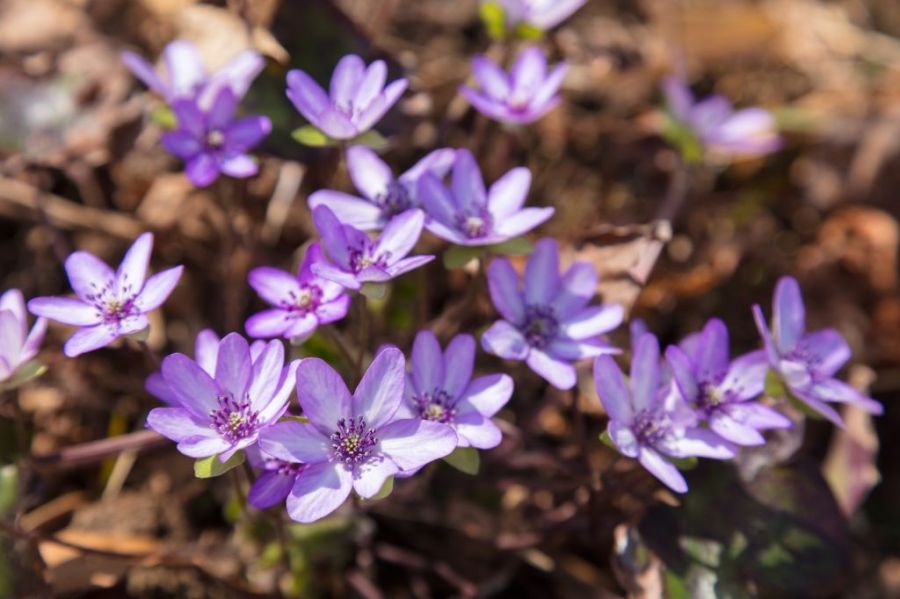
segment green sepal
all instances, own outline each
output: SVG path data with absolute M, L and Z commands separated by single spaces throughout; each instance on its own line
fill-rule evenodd
M 305 125 L 296 129 L 291 133 L 291 137 L 296 141 L 303 145 L 311 147 L 329 147 L 337 145 L 336 141 L 314 126 L 312 125 Z
M 141 343 L 146 341 L 149 337 L 149 325 L 142 329 L 133 333 L 126 335 L 127 338 L 136 342 Z
M 395 477 L 391 476 L 386 479 L 381 488 L 376 494 L 371 497 L 366 499 L 366 501 L 374 502 L 383 499 L 387 497 L 392 493 L 394 485 L 394 478 Z
M 19 474 L 16 464 L 8 464 L 0 467 L 0 517 L 4 516 L 15 506 L 18 494 L 19 482 Z
M 17 369 L 12 377 L 0 384 L 0 391 L 5 391 L 14 389 L 35 378 L 39 377 L 47 370 L 47 366 L 37 360 L 32 360 Z
M 166 129 L 174 129 L 178 127 L 177 119 L 172 109 L 168 105 L 162 104 L 152 110 L 150 114 L 151 120 Z
M 452 246 L 445 251 L 443 255 L 443 261 L 445 268 L 450 269 L 460 268 L 472 260 L 479 258 L 484 254 L 484 247 L 460 246 Z
M 496 2 L 487 2 L 481 4 L 479 8 L 479 15 L 484 25 L 489 37 L 494 40 L 503 40 L 506 36 L 505 16 L 503 6 Z
M 388 287 L 387 283 L 365 282 L 360 289 L 360 293 L 368 299 L 377 300 L 383 299 L 386 295 Z
M 497 245 L 490 246 L 490 250 L 495 254 L 509 256 L 525 256 L 531 254 L 534 249 L 533 245 L 525 236 L 520 236 L 509 239 Z
M 673 464 L 680 470 L 691 470 L 697 467 L 698 463 L 698 458 L 692 456 L 683 458 L 678 458 L 670 456 L 664 456 L 666 460 Z
M 664 120 L 662 132 L 663 137 L 678 151 L 685 163 L 689 164 L 693 164 L 701 162 L 704 156 L 703 146 L 692 130 L 673 116 L 669 111 L 664 112 Z
M 514 33 L 520 39 L 528 41 L 535 41 L 541 39 L 545 32 L 540 28 L 532 24 L 524 22 L 521 22 L 516 25 Z
M 466 474 L 477 475 L 480 469 L 480 455 L 477 449 L 470 447 L 459 447 L 448 455 L 443 458 L 445 462 L 454 468 Z
M 387 139 L 375 130 L 370 130 L 353 139 L 349 143 L 353 145 L 361 145 L 366 146 L 375 151 L 384 149 L 388 147 L 389 143 Z
M 604 430 L 598 437 L 601 442 L 618 453 L 620 452 L 618 448 L 612 440 L 608 430 Z
M 194 464 L 194 471 L 195 477 L 203 479 L 220 476 L 245 462 L 245 456 L 243 452 L 237 452 L 226 461 L 221 463 L 218 455 L 210 456 L 206 458 L 197 459 Z

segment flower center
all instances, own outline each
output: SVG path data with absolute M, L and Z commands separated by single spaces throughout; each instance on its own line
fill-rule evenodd
M 524 324 L 520 329 L 530 346 L 540 348 L 544 347 L 555 337 L 559 327 L 555 312 L 551 306 L 532 305 L 526 307 L 526 311 Z
M 672 423 L 670 419 L 666 414 L 648 410 L 643 410 L 636 415 L 632 430 L 637 438 L 644 444 L 653 445 L 660 441 L 669 434 Z
M 455 402 L 451 396 L 443 389 L 436 389 L 433 391 L 420 394 L 413 397 L 413 401 L 421 419 L 443 423 L 448 423 L 453 421 L 456 413 Z
M 258 427 L 258 413 L 252 410 L 250 406 L 249 397 L 237 402 L 230 393 L 218 396 L 218 408 L 210 411 L 212 426 L 223 438 L 232 443 L 248 438 L 255 433 Z
M 371 456 L 373 447 L 378 443 L 374 430 L 368 428 L 364 419 L 360 417 L 355 420 L 339 419 L 338 428 L 330 437 L 335 458 L 348 466 L 355 466 L 365 461 Z
M 223 132 L 219 130 L 211 130 L 207 135 L 207 145 L 212 148 L 219 148 L 224 144 L 225 140 L 225 136 Z
M 291 312 L 296 312 L 299 316 L 303 316 L 311 312 L 315 311 L 321 301 L 322 293 L 321 289 L 316 285 L 302 285 L 299 291 L 289 290 L 289 300 L 283 303 L 283 308 Z
M 350 252 L 350 265 L 353 272 L 358 273 L 367 267 L 371 266 L 375 266 L 383 269 L 387 267 L 387 261 L 390 256 L 390 252 L 384 252 L 378 255 L 372 255 L 373 247 L 361 249 L 352 249 Z
M 386 217 L 390 217 L 400 213 L 412 207 L 412 200 L 408 191 L 403 185 L 396 181 L 391 181 L 384 192 L 376 196 L 375 201 L 382 209 Z
M 127 279 L 127 273 L 122 275 L 120 285 L 117 290 L 116 280 L 110 279 L 102 286 L 95 283 L 91 283 L 92 292 L 85 295 L 85 300 L 93 304 L 95 309 L 104 322 L 108 324 L 117 323 L 136 312 L 133 302 L 133 286 Z
M 488 212 L 483 210 L 476 214 L 460 214 L 456 216 L 458 228 L 469 238 L 477 238 L 484 237 L 489 234 L 492 228 L 492 220 Z

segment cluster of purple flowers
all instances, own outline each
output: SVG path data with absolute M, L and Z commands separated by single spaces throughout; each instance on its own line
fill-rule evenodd
M 411 255 L 424 229 L 451 244 L 481 248 L 480 260 L 489 260 L 487 250 L 533 230 L 552 216 L 553 208 L 524 207 L 532 179 L 527 167 L 513 168 L 487 188 L 471 151 L 437 148 L 399 176 L 360 140 L 406 91 L 406 78 L 387 84 L 387 64 L 346 55 L 335 68 L 327 93 L 305 71 L 291 70 L 287 77 L 287 95 L 300 113 L 327 138 L 344 142 L 348 171 L 358 195 L 328 189 L 315 192 L 307 200 L 320 240 L 310 244 L 296 274 L 265 265 L 251 270 L 247 282 L 270 307 L 251 316 L 244 325 L 253 342 L 234 332 L 221 339 L 208 329 L 197 335 L 194 359 L 180 353 L 170 354 L 146 381 L 147 390 L 167 405 L 151 410 L 146 425 L 174 441 L 182 454 L 223 464 L 246 455 L 258 472 L 248 500 L 261 510 L 285 501 L 292 519 L 309 523 L 332 513 L 354 492 L 365 500 L 377 496 L 392 477 L 405 477 L 460 448 L 489 449 L 501 444 L 502 432 L 492 419 L 513 396 L 513 379 L 502 372 L 474 377 L 476 339 L 460 333 L 443 348 L 431 330 L 418 331 L 408 362 L 398 347 L 381 347 L 352 393 L 334 368 L 319 358 L 287 359 L 281 337 L 299 345 L 317 330 L 347 316 L 352 291 L 377 286 L 433 260 L 433 255 Z M 765 348 L 731 359 L 728 330 L 718 318 L 661 355 L 658 339 L 649 333 L 635 335 L 628 379 L 612 357 L 622 352 L 605 339 L 626 317 L 620 305 L 596 303 L 597 273 L 593 265 L 578 261 L 563 270 L 556 240 L 539 239 L 520 276 L 510 258 L 495 256 L 486 268 L 489 294 L 500 317 L 480 337 L 482 349 L 506 360 L 521 361 L 556 389 L 570 390 L 578 383 L 578 361 L 592 359 L 595 388 L 608 416 L 608 438 L 623 455 L 636 459 L 671 489 L 683 493 L 688 487 L 675 463 L 682 458 L 731 459 L 741 446 L 761 445 L 766 430 L 790 427 L 793 422 L 770 405 L 781 396 L 841 426 L 841 417 L 830 403 L 847 403 L 880 414 L 881 405 L 833 377 L 850 357 L 850 348 L 835 329 L 806 334 L 804 308 L 797 281 L 784 277 L 776 288 L 771 331 L 758 305 L 752 308 Z M 140 339 L 149 327 L 148 313 L 162 305 L 182 277 L 180 265 L 146 277 L 154 238 L 147 232 L 136 239 L 117 270 L 83 250 L 70 255 L 64 266 L 76 297 L 37 297 L 27 307 L 39 319 L 28 333 L 24 299 L 16 289 L 0 296 L 0 389 L 15 386 L 41 370 L 35 359 L 49 319 L 78 328 L 65 344 L 65 355 L 76 356 L 108 345 L 121 336 Z M 264 65 L 259 54 L 246 50 L 214 74 L 207 76 L 196 48 L 178 40 L 166 46 L 162 72 L 130 52 L 123 56 L 133 73 L 168 102 L 179 126 L 163 135 L 162 146 L 186 161 L 186 174 L 196 185 L 208 185 L 221 174 L 247 178 L 258 171 L 248 152 L 270 131 L 270 121 L 264 116 L 236 117 L 240 100 Z M 477 88 L 463 87 L 460 91 L 480 113 L 508 125 L 531 124 L 557 105 L 566 65 L 548 68 L 545 54 L 536 46 L 524 48 L 507 72 L 484 56 L 472 61 Z M 762 153 L 778 147 L 770 115 L 756 108 L 737 112 L 720 96 L 696 103 L 684 84 L 670 79 L 666 87 L 671 113 L 707 147 L 735 154 Z M 549 29 L 582 5 L 584 0 L 510 0 L 501 2 L 508 23 Z M 300 411 L 292 414 L 290 397 L 295 390 Z M 769 378 L 781 387 L 780 395 L 767 390 Z

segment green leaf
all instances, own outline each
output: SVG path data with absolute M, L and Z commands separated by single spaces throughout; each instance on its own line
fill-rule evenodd
M 498 255 L 513 256 L 523 256 L 531 254 L 534 248 L 532 243 L 525 236 L 520 236 L 508 240 L 496 245 L 490 246 L 490 250 Z
M 295 130 L 291 134 L 292 138 L 301 144 L 311 147 L 327 147 L 336 145 L 336 142 L 317 128 L 312 125 L 304 125 Z
M 543 37 L 544 31 L 538 27 L 530 23 L 520 22 L 515 26 L 515 35 L 520 39 L 528 41 L 533 41 L 541 39 Z
M 376 151 L 386 149 L 389 145 L 389 141 L 377 131 L 373 130 L 369 130 L 353 139 L 350 143 L 354 145 L 364 145 Z
M 387 292 L 388 287 L 386 283 L 381 283 L 365 282 L 360 289 L 360 293 L 368 299 L 379 300 L 384 298 Z
M 151 120 L 155 122 L 164 128 L 169 129 L 175 129 L 177 126 L 177 119 L 171 108 L 167 105 L 160 105 L 153 109 L 150 115 Z
M 393 490 L 394 484 L 394 477 L 392 476 L 386 479 L 381 488 L 375 495 L 367 499 L 367 501 L 377 501 L 385 498 L 389 496 Z
M 460 268 L 472 260 L 481 257 L 485 249 L 481 247 L 459 246 L 453 246 L 444 252 L 443 256 L 443 260 L 445 268 L 450 269 Z
M 506 34 L 505 17 L 503 6 L 496 2 L 487 2 L 480 5 L 479 11 L 479 15 L 483 23 L 490 38 L 497 40 L 503 40 Z
M 19 480 L 17 465 L 12 464 L 8 464 L 0 468 L 0 517 L 2 517 L 13 508 L 17 500 Z
M 243 452 L 238 452 L 225 462 L 221 462 L 218 455 L 216 455 L 196 460 L 194 466 L 194 473 L 197 478 L 205 479 L 219 476 L 240 465 L 245 461 L 245 456 Z
M 14 389 L 29 381 L 42 375 L 48 369 L 45 365 L 37 360 L 32 360 L 19 368 L 12 377 L 0 385 L 0 391 L 4 391 Z
M 480 457 L 479 453 L 475 448 L 469 447 L 459 447 L 453 452 L 442 459 L 454 468 L 466 474 L 475 475 L 480 471 Z

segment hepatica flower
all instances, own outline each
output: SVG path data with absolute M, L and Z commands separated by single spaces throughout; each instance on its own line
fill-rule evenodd
M 735 110 L 728 99 L 720 95 L 714 95 L 697 102 L 685 81 L 671 76 L 664 79 L 663 88 L 669 113 L 681 129 L 680 135 L 686 133 L 694 138 L 701 147 L 722 155 L 739 157 L 761 155 L 773 152 L 781 147 L 782 141 L 778 134 L 774 116 L 767 110 L 757 107 Z
M 169 103 L 179 99 L 193 99 L 206 109 L 211 105 L 214 98 L 221 89 L 226 88 L 237 98 L 242 98 L 252 82 L 265 65 L 260 54 L 252 50 L 245 50 L 237 54 L 217 71 L 211 74 L 206 73 L 199 51 L 193 44 L 185 40 L 176 40 L 169 43 L 163 51 L 163 68 L 158 71 L 148 62 L 136 53 L 128 51 L 122 53 L 122 59 L 133 74 L 151 89 L 159 94 Z
M 862 394 L 847 384 L 833 377 L 851 356 L 850 348 L 841 335 L 835 329 L 827 329 L 807 334 L 805 327 L 805 308 L 798 283 L 793 277 L 783 277 L 777 284 L 774 297 L 772 327 L 770 331 L 761 308 L 757 305 L 752 306 L 756 323 L 763 340 L 770 367 L 775 371 L 791 396 L 839 426 L 844 426 L 841 417 L 829 403 L 834 402 L 855 405 L 873 414 L 882 414 L 883 408 L 879 402 Z
M 499 4 L 503 9 L 505 19 L 509 27 L 513 28 L 519 24 L 526 24 L 543 31 L 551 29 L 566 19 L 586 3 L 586 0 L 489 0 L 489 3 Z
M 730 361 L 728 329 L 720 319 L 711 319 L 701 333 L 691 336 L 679 346 L 669 346 L 665 353 L 676 387 L 682 398 L 696 413 L 700 422 L 707 423 L 710 429 L 724 439 L 739 445 L 762 445 L 766 440 L 759 431 L 776 428 L 790 428 L 791 422 L 785 416 L 757 401 L 763 392 L 768 364 L 764 351 L 754 351 Z
M 364 146 L 351 146 L 346 153 L 347 166 L 350 176 L 361 197 L 334 190 L 319 190 L 310 195 L 308 203 L 311 211 L 321 204 L 330 208 L 341 222 L 362 230 L 380 229 L 394 216 L 409 209 L 422 207 L 418 197 L 417 182 L 426 171 L 432 173 L 439 179 L 443 179 L 452 166 L 456 155 L 455 149 L 445 148 L 432 151 L 406 172 L 395 179 L 390 169 L 372 150 Z
M 350 299 L 339 284 L 316 275 L 312 271 L 312 264 L 324 261 L 320 245 L 316 243 L 310 245 L 296 276 L 273 267 L 259 267 L 250 271 L 247 282 L 266 301 L 275 307 L 253 315 L 247 321 L 245 326 L 249 336 L 266 338 L 283 337 L 293 340 L 303 340 L 313 333 L 318 326 L 342 319 L 347 313 Z
M 407 87 L 407 79 L 398 79 L 385 87 L 387 68 L 384 61 L 378 60 L 367 66 L 357 55 L 347 55 L 340 60 L 333 73 L 328 94 L 305 72 L 299 69 L 291 70 L 287 76 L 287 95 L 298 111 L 313 125 L 332 139 L 339 140 L 353 139 L 371 129 L 398 100 Z
M 411 371 L 407 376 L 403 403 L 398 414 L 408 417 L 448 424 L 457 433 L 458 446 L 485 449 L 497 447 L 503 435 L 491 419 L 509 400 L 513 391 L 513 380 L 506 374 L 488 375 L 472 379 L 475 353 L 475 342 L 473 337 L 465 334 L 454 336 L 443 353 L 435 336 L 431 331 L 423 330 L 417 334 L 412 351 Z
M 418 240 L 424 223 L 424 215 L 421 210 L 415 209 L 408 210 L 394 217 L 385 227 L 378 237 L 372 239 L 365 233 L 351 226 L 342 224 L 327 206 L 318 206 L 313 211 L 313 219 L 321 237 L 328 261 L 314 262 L 311 266 L 312 272 L 321 277 L 335 282 L 348 289 L 359 289 L 363 283 L 383 283 L 433 260 L 433 255 L 406 257 Z
M 147 424 L 150 428 L 176 442 L 179 452 L 191 457 L 200 458 L 218 455 L 223 463 L 238 451 L 255 443 L 261 430 L 277 421 L 286 410 L 298 361 L 284 365 L 284 349 L 281 341 L 270 341 L 254 361 L 247 341 L 237 333 L 230 333 L 219 342 L 214 374 L 210 374 L 197 362 L 178 352 L 167 357 L 162 361 L 161 376 L 177 400 L 175 406 L 155 408 L 148 414 Z
M 45 318 L 38 318 L 29 332 L 25 302 L 22 293 L 17 289 L 11 289 L 0 295 L 0 390 L 14 387 L 40 372 L 43 368 L 35 359 L 46 332 L 47 322 Z
M 161 141 L 166 150 L 186 162 L 186 174 L 192 183 L 199 187 L 205 187 L 217 179 L 221 173 L 238 178 L 253 177 L 258 171 L 257 162 L 246 153 L 261 141 L 271 131 L 271 122 L 266 116 L 249 116 L 235 119 L 238 99 L 227 87 L 218 91 L 209 109 L 204 111 L 195 99 L 178 99 L 171 105 L 177 119 L 178 129 L 163 134 Z
M 172 267 L 146 279 L 146 274 L 153 244 L 152 233 L 144 233 L 137 238 L 126 254 L 119 268 L 115 272 L 104 262 L 92 254 L 82 251 L 71 254 L 65 262 L 65 270 L 76 297 L 39 297 L 28 301 L 28 308 L 33 314 L 79 328 L 64 345 L 64 353 L 70 358 L 106 346 L 119 337 L 139 332 L 150 326 L 146 314 L 160 306 L 174 289 L 183 271 L 183 266 Z
M 266 456 L 259 451 L 258 446 L 251 446 L 246 449 L 247 460 L 259 473 L 249 489 L 247 499 L 249 503 L 258 509 L 266 509 L 284 501 L 290 493 L 300 473 L 306 468 L 305 464 L 287 462 Z
M 527 168 L 519 167 L 511 170 L 498 180 L 486 191 L 481 173 L 471 152 L 462 149 L 457 151 L 457 157 L 453 168 L 450 188 L 446 187 L 438 177 L 431 173 L 422 174 L 418 184 L 419 197 L 429 217 L 424 225 L 430 232 L 445 240 L 458 245 L 469 246 L 494 245 L 528 232 L 550 218 L 554 212 L 554 208 L 522 208 L 531 182 L 531 175 Z
M 524 360 L 531 369 L 559 389 L 570 389 L 576 384 L 576 372 L 572 361 L 620 351 L 603 339 L 601 335 L 616 328 L 623 319 L 624 311 L 619 304 L 588 306 L 596 291 L 597 276 L 593 266 L 583 262 L 574 263 L 564 275 L 559 274 L 558 242 L 551 238 L 544 238 L 538 242 L 525 267 L 524 287 L 520 288 L 517 275 L 511 263 L 506 258 L 497 258 L 490 264 L 487 274 L 490 294 L 495 307 L 503 318 L 492 325 L 481 337 L 482 346 L 488 352 L 509 360 Z
M 507 74 L 502 68 L 485 56 L 475 57 L 472 62 L 473 75 L 478 85 L 478 90 L 464 86 L 460 88 L 460 93 L 480 112 L 491 119 L 510 124 L 529 124 L 539 119 L 556 106 L 561 100 L 558 92 L 567 71 L 567 66 L 562 62 L 548 72 L 545 54 L 538 46 L 531 46 L 521 52 Z
M 671 393 L 671 386 L 660 385 L 660 354 L 657 339 L 651 334 L 644 334 L 637 340 L 631 365 L 630 378 L 628 382 L 611 356 L 597 356 L 594 366 L 594 379 L 597 393 L 609 419 L 607 431 L 612 441 L 623 455 L 638 459 L 643 466 L 672 490 L 683 494 L 687 489 L 687 484 L 675 465 L 667 458 L 706 457 L 725 460 L 734 456 L 734 448 L 712 431 L 694 426 L 695 419 L 690 409 L 682 403 L 677 393 Z
M 299 474 L 287 500 L 287 510 L 292 519 L 306 523 L 320 519 L 338 508 L 353 490 L 364 499 L 377 494 L 389 477 L 405 471 L 413 471 L 432 461 L 448 455 L 456 446 L 457 438 L 453 430 L 444 423 L 396 416 L 403 400 L 405 361 L 399 349 L 388 347 L 378 353 L 352 395 L 336 371 L 319 358 L 304 359 L 297 370 L 297 389 L 299 402 L 308 423 L 289 421 L 276 424 L 261 433 L 260 447 L 265 455 L 290 463 L 302 463 L 307 465 Z

